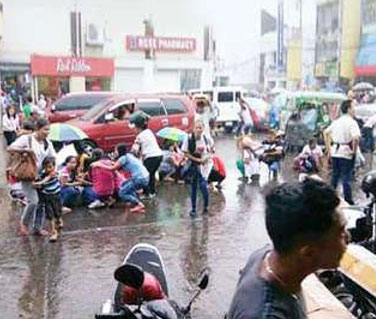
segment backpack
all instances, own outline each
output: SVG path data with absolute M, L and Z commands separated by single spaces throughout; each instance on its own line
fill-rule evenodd
M 298 162 L 298 169 L 300 172 L 307 173 L 313 173 L 318 171 L 316 161 L 314 157 L 310 155 L 309 156 L 303 157 L 300 158 Z

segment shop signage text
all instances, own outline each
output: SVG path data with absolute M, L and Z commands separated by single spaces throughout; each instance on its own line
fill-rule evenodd
M 196 49 L 196 39 L 192 38 L 165 37 L 157 37 L 135 36 L 130 36 L 130 35 L 126 37 L 126 47 L 128 51 L 139 51 L 152 50 L 162 52 L 172 52 L 185 53 L 194 52 Z
M 54 57 L 33 55 L 31 58 L 31 71 L 33 76 L 80 76 L 103 77 L 112 77 L 114 70 L 114 63 L 113 59 L 105 58 L 86 58 L 64 57 Z

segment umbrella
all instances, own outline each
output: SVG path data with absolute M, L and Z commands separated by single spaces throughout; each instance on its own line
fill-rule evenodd
M 77 141 L 80 140 L 87 139 L 88 137 L 83 131 L 76 127 L 69 124 L 63 123 L 53 123 L 55 124 L 51 124 L 48 138 L 52 141 L 61 142 Z
M 146 122 L 150 119 L 150 116 L 146 113 L 140 110 L 137 111 L 130 115 L 130 123 L 135 125 L 137 126 L 141 125 Z
M 370 90 L 374 89 L 373 85 L 367 82 L 360 82 L 356 84 L 353 88 L 353 90 Z
M 165 127 L 157 132 L 157 136 L 164 139 L 170 140 L 175 142 L 179 142 L 184 141 L 187 136 L 187 133 L 177 128 L 173 127 Z

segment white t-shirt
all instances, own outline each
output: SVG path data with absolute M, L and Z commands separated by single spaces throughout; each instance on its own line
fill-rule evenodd
M 204 126 L 204 133 L 207 137 L 210 136 L 210 120 L 212 117 L 212 115 L 209 109 L 205 107 L 203 113 L 195 113 L 195 121 L 200 120 L 203 122 Z
M 11 132 L 16 131 L 20 129 L 20 123 L 18 115 L 14 116 L 16 117 L 11 117 L 9 118 L 7 114 L 4 114 L 3 117 L 3 130 L 9 132 Z
M 36 139 L 33 133 L 31 136 L 31 148 L 34 152 L 36 157 L 38 170 L 42 169 L 42 163 L 43 161 L 47 156 L 56 157 L 56 153 L 54 148 L 51 142 L 47 140 L 47 147 L 45 147 L 45 143 L 44 141 L 40 142 L 36 140 Z M 31 135 L 24 135 L 19 137 L 16 141 L 11 144 L 11 147 L 24 149 L 28 149 L 30 148 L 29 137 Z
M 146 129 L 139 133 L 135 140 L 135 147 L 139 149 L 144 160 L 148 158 L 162 156 L 162 151 L 159 146 L 156 138 L 153 133 L 150 129 Z
M 361 135 L 359 127 L 357 123 L 351 116 L 346 114 L 342 116 L 338 119 L 333 122 L 325 131 L 325 132 L 330 134 L 333 144 L 331 147 L 331 156 L 340 158 L 351 159 L 353 158 L 353 152 L 349 145 L 354 139 L 358 139 Z
M 301 156 L 312 156 L 318 159 L 322 157 L 323 157 L 323 153 L 321 148 L 317 144 L 316 147 L 313 149 L 311 149 L 309 145 L 305 145 L 300 155 Z

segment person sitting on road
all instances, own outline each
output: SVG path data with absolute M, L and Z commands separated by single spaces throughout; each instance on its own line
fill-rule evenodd
M 91 187 L 98 201 L 96 205 L 92 204 L 93 208 L 101 207 L 104 205 L 100 205 L 99 202 L 104 203 L 106 202 L 108 206 L 112 206 L 116 202 L 115 198 L 116 182 L 117 177 L 115 172 L 110 171 L 101 167 L 95 167 L 94 163 L 102 163 L 106 165 L 110 165 L 113 163 L 107 157 L 102 149 L 97 148 L 93 150 L 93 158 L 99 159 L 91 163 L 89 170 L 87 174 L 88 180 L 94 185 Z
M 303 149 L 301 153 L 294 160 L 294 165 L 300 173 L 318 173 L 322 169 L 323 163 L 323 157 L 324 155 L 322 149 L 317 144 L 317 138 L 311 138 L 308 143 Z
M 320 181 L 308 178 L 302 182 L 286 183 L 277 186 L 270 190 L 266 196 L 265 221 L 267 231 L 271 239 L 273 246 L 267 246 L 253 253 L 241 273 L 240 279 L 227 316 L 228 319 L 255 319 L 262 318 L 297 319 L 308 318 L 301 283 L 305 277 L 321 269 L 331 269 L 337 268 L 344 253 L 350 236 L 345 228 L 346 224 L 342 203 L 335 190 L 330 186 Z
M 281 137 L 279 133 L 272 131 L 266 139 L 262 143 L 264 147 L 264 152 L 260 159 L 263 162 L 268 165 L 269 173 L 273 173 L 273 177 L 275 180 L 278 176 L 278 173 L 280 169 L 280 162 L 284 156 L 284 148 L 282 140 L 281 142 Z
M 79 198 L 81 194 L 80 187 L 79 189 L 80 183 L 76 182 L 77 168 L 77 161 L 76 156 L 68 156 L 64 162 L 62 166 L 63 166 L 59 173 L 59 177 L 61 185 L 62 186 L 61 191 L 62 205 L 67 208 L 66 213 L 70 213 L 72 208 L 77 203 Z
M 124 181 L 120 187 L 119 196 L 123 201 L 132 205 L 130 212 L 134 212 L 136 213 L 145 211 L 145 207 L 137 195 L 137 191 L 146 187 L 149 183 L 149 173 L 141 161 L 132 154 L 127 152 L 127 148 L 125 144 L 119 144 L 116 148 L 115 154 L 116 152 L 117 162 L 114 164 L 110 165 L 100 162 L 93 163 L 92 167 L 101 167 L 108 170 L 113 171 L 122 170 L 130 172 L 130 178 Z

